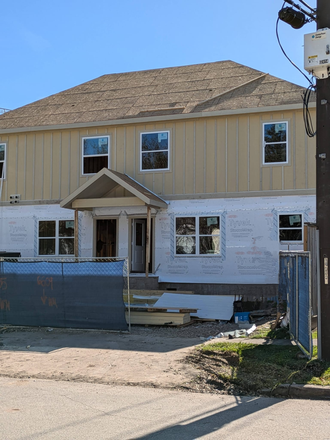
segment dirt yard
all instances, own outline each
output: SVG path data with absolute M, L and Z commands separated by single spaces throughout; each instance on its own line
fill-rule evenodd
M 89 382 L 94 383 L 135 385 L 167 388 L 181 388 L 202 391 L 197 379 L 199 371 L 194 364 L 185 360 L 194 352 L 195 346 L 204 342 L 205 338 L 236 329 L 237 324 L 222 324 L 215 322 L 193 324 L 182 328 L 132 326 L 131 334 L 92 330 L 73 330 L 69 329 L 0 327 L 0 375 L 15 378 L 31 378 Z

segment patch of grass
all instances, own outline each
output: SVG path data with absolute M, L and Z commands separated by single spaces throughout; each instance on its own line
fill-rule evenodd
M 312 332 L 312 337 L 313 339 L 317 339 L 317 331 L 313 331 L 315 332 Z
M 250 338 L 253 339 L 269 338 L 270 339 L 290 339 L 290 336 L 288 328 L 277 328 L 273 330 L 267 327 L 261 327 L 251 334 Z
M 227 387 L 231 386 L 235 388 L 237 392 L 246 393 L 257 392 L 265 388 L 273 389 L 280 384 L 294 383 L 305 384 L 330 385 L 330 364 L 319 360 L 313 357 L 311 361 L 301 357 L 301 350 L 296 346 L 289 346 L 267 345 L 245 344 L 241 342 L 235 343 L 230 343 L 222 342 L 220 343 L 208 344 L 199 349 L 200 357 L 200 369 L 204 367 L 207 370 L 208 378 L 212 377 L 212 384 L 218 382 L 223 388 L 225 383 Z

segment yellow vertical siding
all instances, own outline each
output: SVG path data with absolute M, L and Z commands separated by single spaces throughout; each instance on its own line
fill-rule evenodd
M 195 122 L 191 121 L 186 121 L 185 145 L 185 194 L 194 194 L 194 174 L 195 152 L 195 144 L 194 140 L 195 130 Z
M 216 128 L 214 119 L 206 121 L 206 127 L 205 125 L 206 133 L 206 145 L 205 160 L 206 158 L 205 167 L 205 193 L 215 193 L 215 188 L 217 173 L 216 174 L 215 163 L 216 158 L 215 149 L 216 141 L 215 136 L 216 132 Z
M 61 138 L 62 149 L 61 166 L 61 192 L 60 197 L 63 198 L 67 197 L 71 191 L 70 182 L 71 160 L 71 133 L 68 131 L 63 131 Z
M 237 117 L 229 117 L 228 120 L 228 139 L 227 156 L 228 160 L 227 161 L 227 192 L 237 192 Z
M 224 193 L 227 189 L 227 118 L 217 118 L 215 121 L 216 137 L 215 152 L 216 158 L 215 179 L 215 187 L 214 192 Z
M 37 133 L 34 137 L 35 146 L 34 163 L 34 172 L 33 187 L 34 199 L 39 200 L 46 199 L 50 200 L 49 187 L 49 180 L 46 179 L 50 174 L 50 169 L 51 165 L 50 158 L 44 155 L 45 150 L 49 153 L 50 149 L 48 144 L 50 139 L 50 133 Z
M 116 144 L 114 147 L 116 150 L 116 170 L 123 173 L 125 170 L 125 150 L 126 146 L 125 131 L 125 127 L 118 127 L 116 131 Z
M 238 168 L 238 178 L 237 176 L 238 184 L 238 191 L 248 191 L 248 174 L 249 152 L 249 141 L 248 137 L 249 129 L 249 121 L 247 117 L 241 117 L 238 121 L 238 155 L 236 159 L 238 163 L 237 170 Z
M 202 119 L 202 121 L 196 121 L 195 140 L 195 150 L 194 173 L 195 177 L 194 188 L 194 193 L 204 193 L 205 166 L 205 139 L 206 135 L 205 130 L 205 123 Z
M 34 188 L 35 172 L 34 168 L 35 154 L 35 135 L 26 135 L 25 156 L 25 164 L 24 171 L 25 177 L 24 200 L 34 200 Z
M 139 147 L 139 144 L 135 142 L 135 127 L 129 126 L 126 129 L 126 143 L 127 145 L 125 159 L 125 170 L 127 174 L 134 178 L 135 176 L 136 153 L 136 149 L 140 148 Z
M 263 148 L 261 135 L 262 129 L 262 121 L 259 115 L 251 115 L 249 118 L 250 121 L 249 138 L 249 191 L 260 191 L 260 177 L 262 170 L 261 166 L 262 162 L 262 148 Z
M 1 141 L 6 142 L 7 146 L 6 153 L 7 153 L 6 172 L 6 179 L 3 183 L 2 194 L 1 200 L 3 201 L 9 198 L 10 194 L 17 194 L 17 175 L 16 168 L 18 164 L 17 161 L 17 152 L 16 143 L 18 143 L 18 136 L 13 135 L 4 140 L 3 136 Z
M 24 200 L 26 199 L 25 184 L 26 162 L 26 135 L 24 134 L 20 134 L 22 135 L 18 135 L 18 143 L 17 176 L 17 193 L 20 194 L 22 199 Z M 10 178 L 9 175 L 8 178 Z
M 82 176 L 82 163 L 81 140 L 82 136 L 110 135 L 111 168 L 131 176 L 151 190 L 164 197 L 174 195 L 181 197 L 205 194 L 219 195 L 219 197 L 242 194 L 247 195 L 262 191 L 270 192 L 284 190 L 286 195 L 292 190 L 315 189 L 315 140 L 306 137 L 301 110 L 294 112 L 280 112 L 233 116 L 223 116 L 186 120 L 171 121 L 164 123 L 132 124 L 84 129 L 44 131 L 15 134 L 1 137 L 2 141 L 7 142 L 7 177 L 3 185 L 2 200 L 9 199 L 9 195 L 17 193 L 21 195 L 22 200 L 60 200 L 70 194 L 91 177 Z M 170 171 L 140 172 L 140 131 L 159 131 L 169 129 L 171 138 L 170 147 Z M 269 121 L 289 121 L 289 164 L 281 166 L 262 165 L 262 123 Z M 316 112 L 311 109 L 314 120 Z
M 52 161 L 53 166 L 52 168 L 53 172 L 52 179 L 52 192 L 54 200 L 59 200 L 61 197 L 61 183 L 62 179 L 61 170 L 62 156 L 61 133 L 59 132 L 54 132 L 53 135 Z
M 268 191 L 271 190 L 272 169 L 271 167 L 270 167 L 263 167 L 262 172 L 262 188 L 260 188 L 264 191 Z
M 283 167 L 279 166 L 275 167 L 276 166 L 272 167 L 272 190 L 281 190 L 282 188 L 282 177 Z
M 70 173 L 69 177 L 70 181 L 70 192 L 74 191 L 77 187 L 79 181 L 80 169 L 79 163 L 81 163 L 80 154 L 81 143 L 79 133 L 78 131 L 72 131 L 70 135 Z
M 185 130 L 184 123 L 180 122 L 175 125 L 175 131 L 172 137 L 172 151 L 175 145 L 175 158 L 172 153 L 171 170 L 173 170 L 175 185 L 175 192 L 182 194 L 184 193 L 184 142 Z

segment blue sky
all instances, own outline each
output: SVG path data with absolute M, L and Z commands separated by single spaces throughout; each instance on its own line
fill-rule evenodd
M 231 60 L 307 87 L 307 80 L 286 60 L 277 43 L 275 32 L 276 19 L 284 1 L 278 0 L 239 0 L 233 1 L 213 0 L 169 0 L 160 2 L 156 0 L 93 0 L 59 0 L 52 2 L 35 0 L 25 1 L 18 0 L 11 2 L 3 2 L 1 8 L 1 29 L 0 46 L 1 60 L 0 107 L 13 109 L 106 74 L 226 60 Z M 281 42 L 290 58 L 303 70 L 303 35 L 316 29 L 315 23 L 308 24 L 298 31 L 281 22 L 279 27 Z M 316 7 L 316 0 L 309 0 L 310 6 Z

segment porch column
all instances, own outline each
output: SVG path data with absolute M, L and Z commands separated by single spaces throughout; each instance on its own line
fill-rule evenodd
M 151 226 L 151 208 L 148 204 L 147 209 L 147 222 L 146 241 L 146 277 L 148 278 L 149 271 L 150 255 L 150 238 L 151 230 L 150 232 Z
M 75 257 L 79 257 L 79 245 L 78 241 L 79 233 L 78 219 L 79 215 L 79 211 L 76 209 L 74 212 L 74 253 Z

